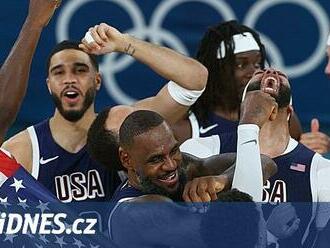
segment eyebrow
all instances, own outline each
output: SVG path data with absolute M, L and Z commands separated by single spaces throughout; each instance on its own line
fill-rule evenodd
M 155 153 L 150 155 L 146 160 L 147 163 L 152 161 L 155 157 L 164 157 L 164 154 L 161 152 L 155 152 Z M 179 144 L 177 141 L 171 149 L 170 148 L 170 153 L 177 149 L 179 149 Z
M 86 63 L 78 62 L 77 62 L 73 64 L 75 68 L 76 67 L 81 67 L 90 68 Z M 60 65 L 57 65 L 51 68 L 50 71 L 50 72 L 54 72 L 53 71 L 62 67 L 63 67 L 63 64 L 58 64 Z

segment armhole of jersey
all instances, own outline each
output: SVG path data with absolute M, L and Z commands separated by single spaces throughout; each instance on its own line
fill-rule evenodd
M 108 230 L 110 239 L 113 240 L 112 230 L 111 225 L 112 216 L 113 216 L 116 210 L 119 206 L 122 203 L 129 200 L 136 198 L 137 197 L 126 197 L 121 199 L 116 203 L 109 216 L 108 225 Z
M 304 235 L 303 235 L 301 244 L 304 244 L 305 241 L 308 236 L 311 224 L 316 217 L 317 211 L 318 193 L 317 176 L 318 166 L 319 160 L 317 152 L 313 157 L 312 159 L 310 171 L 310 183 L 312 198 L 312 213 L 311 218 L 306 228 Z
M 39 152 L 39 148 L 38 139 L 35 130 L 33 126 L 27 128 L 28 134 L 29 134 L 32 146 L 32 169 L 31 173 L 34 178 L 37 179 L 38 179 L 39 171 L 39 156 L 40 156 Z
M 189 121 L 191 126 L 192 134 L 192 138 L 198 138 L 200 137 L 199 130 L 199 125 L 196 115 L 192 112 L 189 116 Z
M 312 202 L 318 202 L 318 184 L 317 175 L 319 160 L 318 156 L 321 156 L 316 153 L 313 157 L 312 159 L 310 171 L 310 183 L 312 198 Z M 313 210 L 314 208 L 314 203 L 313 205 Z

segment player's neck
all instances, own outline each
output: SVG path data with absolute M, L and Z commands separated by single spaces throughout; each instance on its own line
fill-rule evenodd
M 94 107 L 92 104 L 88 110 L 87 110 L 82 118 L 76 122 L 71 122 L 67 120 L 59 113 L 57 108 L 54 115 L 50 120 L 50 129 L 53 137 L 56 143 L 69 152 L 74 153 L 78 152 L 86 145 L 87 135 L 88 130 L 90 126 L 96 117 L 96 113 L 94 111 Z
M 237 111 L 226 111 L 220 108 L 216 108 L 218 109 L 214 110 L 214 113 L 219 116 L 225 119 L 232 121 L 238 121 L 239 119 L 239 112 Z
M 284 122 L 280 123 L 275 121 L 273 122 L 269 122 L 267 123 L 261 128 L 260 133 L 260 152 L 273 158 L 283 154 L 287 147 L 290 139 L 290 136 L 288 127 L 287 123 Z

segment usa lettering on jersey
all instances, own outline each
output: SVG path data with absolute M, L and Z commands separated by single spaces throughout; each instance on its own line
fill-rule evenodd
M 287 202 L 287 187 L 286 183 L 282 180 L 275 180 L 273 186 L 269 180 L 267 180 L 263 188 L 263 202 L 272 202 L 274 203 Z
M 87 176 L 80 172 L 76 172 L 69 175 L 63 175 L 55 177 L 55 186 L 56 190 L 57 198 L 63 202 L 70 202 L 73 200 L 79 201 L 83 201 L 87 199 L 93 199 L 97 197 L 104 197 L 105 193 L 99 172 L 96 170 L 88 170 Z

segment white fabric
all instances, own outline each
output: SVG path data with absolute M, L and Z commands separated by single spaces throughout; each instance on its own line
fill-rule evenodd
M 243 125 L 239 125 L 237 130 L 238 134 L 236 164 L 232 187 L 235 188 L 252 196 L 253 200 L 257 202 L 262 202 L 263 183 L 262 168 L 261 163 L 259 143 L 259 127 L 254 124 L 245 124 Z
M 260 50 L 260 48 L 258 44 L 255 40 L 253 36 L 250 32 L 245 32 L 241 34 L 237 34 L 233 35 L 234 49 L 234 54 L 255 50 Z M 226 56 L 225 52 L 226 53 L 225 45 L 224 41 L 222 41 L 217 51 L 217 58 L 220 59 L 224 58 Z
M 95 42 L 95 41 L 90 32 L 89 31 L 87 32 L 86 33 L 84 37 L 84 38 L 88 44 L 94 42 Z
M 189 115 L 189 120 L 191 127 L 192 132 L 192 136 L 190 137 L 195 138 L 199 138 L 200 136 L 199 128 L 199 123 L 196 116 L 192 111 Z
M 327 46 L 330 46 L 330 36 L 329 34 L 327 41 Z
M 312 217 L 307 227 L 304 235 L 302 239 L 302 244 L 308 236 L 310 225 L 316 217 L 316 226 L 319 230 L 325 227 L 330 218 L 330 179 L 329 181 L 330 173 L 330 160 L 323 157 L 320 154 L 316 153 L 312 159 L 310 175 L 312 196 L 314 202 L 321 202 L 321 204 L 313 204 L 313 210 Z M 326 204 L 323 202 L 329 202 Z
M 190 106 L 194 104 L 201 95 L 204 92 L 205 88 L 201 90 L 190 90 L 182 87 L 176 83 L 172 81 L 169 81 L 168 84 L 168 91 L 172 98 L 177 102 L 182 105 L 186 106 Z
M 39 147 L 38 139 L 34 128 L 35 127 L 31 126 L 27 128 L 28 134 L 29 134 L 32 146 L 32 168 L 31 175 L 36 179 L 38 179 L 39 171 L 40 164 L 39 163 L 40 154 Z
M 12 158 L 12 156 L 9 151 L 6 150 L 2 148 L 0 148 L 1 151 L 9 157 Z
M 285 150 L 280 156 L 291 152 L 292 151 L 297 147 L 298 143 L 296 140 L 290 137 L 290 139 L 287 146 Z
M 200 158 L 206 158 L 220 153 L 220 140 L 218 135 L 214 135 L 209 137 L 201 138 L 192 138 L 185 141 L 180 147 L 181 152 L 189 153 L 190 154 Z
M 3 184 L 8 178 L 6 175 L 1 172 L 0 173 L 0 188 Z M 12 155 L 6 150 L 2 148 L 0 148 L 0 152 L 1 151 L 7 156 L 10 158 L 12 158 Z

